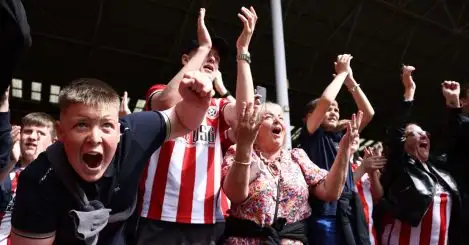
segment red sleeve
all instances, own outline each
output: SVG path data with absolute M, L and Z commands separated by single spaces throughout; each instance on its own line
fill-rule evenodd
M 231 147 L 234 143 L 230 138 L 228 134 L 228 130 L 224 130 L 226 131 L 221 131 L 221 138 L 220 136 L 221 147 L 223 155 L 225 155 L 230 146 Z
M 219 110 L 220 114 L 219 119 L 219 128 L 220 132 L 224 132 L 223 133 L 231 127 L 227 124 L 227 123 L 224 116 L 224 110 L 226 105 L 230 103 L 226 98 L 221 98 L 223 99 L 217 99 L 221 101 L 219 101 Z
M 151 98 L 155 93 L 160 92 L 167 86 L 163 84 L 156 84 L 151 87 L 150 88 L 147 92 L 146 97 L 146 102 L 145 109 L 146 111 L 151 110 Z

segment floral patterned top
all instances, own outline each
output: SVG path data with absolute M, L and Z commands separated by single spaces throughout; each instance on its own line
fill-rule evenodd
M 249 195 L 247 199 L 242 203 L 231 205 L 230 215 L 237 218 L 249 220 L 263 226 L 270 225 L 274 222 L 275 210 L 277 195 L 277 183 L 280 182 L 280 200 L 277 217 L 281 217 L 286 219 L 288 223 L 292 223 L 306 219 L 311 213 L 311 209 L 308 203 L 308 199 L 310 187 L 314 187 L 324 180 L 328 172 L 318 167 L 310 161 L 303 149 L 295 148 L 296 149 L 282 151 L 278 159 L 269 162 L 257 152 L 253 152 L 251 158 L 250 174 Z M 225 155 L 224 162 L 222 166 L 222 183 L 227 175 L 232 164 L 233 164 L 236 150 L 236 146 L 232 146 Z M 224 242 L 227 244 L 232 244 L 236 245 L 261 244 L 261 239 L 255 238 L 248 238 L 230 237 Z M 283 245 L 299 245 L 303 242 L 284 239 L 281 240 Z

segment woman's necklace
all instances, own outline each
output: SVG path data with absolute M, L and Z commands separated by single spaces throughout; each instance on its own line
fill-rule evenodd
M 266 165 L 268 170 L 272 176 L 276 181 L 276 196 L 272 196 L 272 197 L 275 202 L 275 207 L 273 220 L 276 221 L 278 217 L 279 208 L 281 197 L 281 187 L 283 180 L 280 168 L 280 164 L 282 159 L 283 154 L 282 150 L 280 153 L 274 160 L 270 161 L 263 157 L 261 152 L 259 152 L 259 155 L 262 162 Z
M 273 160 L 269 160 L 264 157 L 260 151 L 259 154 L 261 160 L 267 168 L 270 173 L 274 178 L 279 180 L 280 182 L 282 179 L 281 171 L 279 167 L 282 155 L 283 155 L 282 152 L 274 159 Z

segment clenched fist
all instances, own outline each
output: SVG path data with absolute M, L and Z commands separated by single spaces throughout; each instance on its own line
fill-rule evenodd
M 446 100 L 447 105 L 451 107 L 459 107 L 460 83 L 453 81 L 444 81 L 441 85 L 442 93 Z
M 182 98 L 187 102 L 194 103 L 194 105 L 204 105 L 209 103 L 214 93 L 212 84 L 213 78 L 209 74 L 198 71 L 192 71 L 184 74 L 183 79 L 179 87 L 179 92 Z

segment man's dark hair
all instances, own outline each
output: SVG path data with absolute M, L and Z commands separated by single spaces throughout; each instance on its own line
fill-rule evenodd
M 212 36 L 212 47 L 216 49 L 221 59 L 224 59 L 228 57 L 229 53 L 229 47 L 226 41 L 222 38 L 218 36 L 214 36 L 213 38 Z M 193 50 L 200 46 L 199 45 L 198 41 L 194 39 L 195 40 L 190 40 L 182 50 L 182 54 L 188 54 Z
M 308 114 L 313 112 L 317 106 L 320 100 L 320 98 L 315 98 L 317 99 L 312 100 L 305 105 L 307 106 L 305 106 L 303 115 L 305 118 Z

